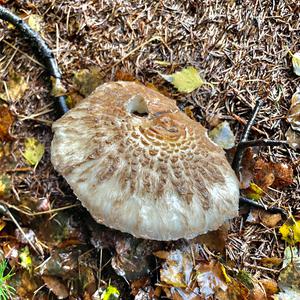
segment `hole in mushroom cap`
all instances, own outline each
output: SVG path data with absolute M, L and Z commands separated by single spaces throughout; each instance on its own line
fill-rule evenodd
M 126 108 L 127 112 L 141 117 L 147 117 L 149 113 L 148 107 L 146 102 L 144 98 L 143 97 L 139 95 L 136 95 L 131 98 L 130 98 L 126 104 Z

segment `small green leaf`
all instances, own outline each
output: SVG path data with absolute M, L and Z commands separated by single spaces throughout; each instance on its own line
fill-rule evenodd
M 21 252 L 19 256 L 20 260 L 21 260 L 20 265 L 24 268 L 30 271 L 32 266 L 32 261 L 28 247 L 26 246 L 25 248 L 21 249 Z
M 101 296 L 101 299 L 104 300 L 115 300 L 119 299 L 120 292 L 119 292 L 117 288 L 111 285 L 109 285 L 105 290 Z
M 171 75 L 168 75 L 160 74 L 165 80 L 169 82 L 180 92 L 189 93 L 200 87 L 205 84 L 212 86 L 211 84 L 204 81 L 199 74 L 198 70 L 193 67 L 190 66 L 182 70 Z
M 25 158 L 27 163 L 33 166 L 35 166 L 38 164 L 42 157 L 44 153 L 45 149 L 44 145 L 34 138 L 27 138 L 25 142 L 25 150 L 23 154 L 24 158 Z

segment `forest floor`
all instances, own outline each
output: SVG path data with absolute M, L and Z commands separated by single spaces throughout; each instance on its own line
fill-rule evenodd
M 76 198 L 62 177 L 54 171 L 50 161 L 51 125 L 57 116 L 50 93 L 51 85 L 43 66 L 39 63 L 26 40 L 8 23 L 0 22 L 0 73 L 2 84 L 0 88 L 0 130 L 13 120 L 8 134 L 0 139 L 0 201 L 10 209 L 0 221 L 0 258 L 6 260 L 14 275 L 0 286 L 3 290 L 9 285 L 15 288 L 14 299 L 160 299 L 271 299 L 285 283 L 282 264 L 288 247 L 299 243 L 293 236 L 284 241 L 279 231 L 285 221 L 283 217 L 244 207 L 227 228 L 193 241 L 159 242 L 139 240 L 97 224 Z M 257 99 L 264 100 L 249 139 L 263 139 L 285 140 L 290 125 L 287 121 L 292 97 L 299 85 L 300 79 L 293 72 L 291 53 L 299 52 L 300 10 L 298 1 L 219 1 L 215 0 L 193 1 L 81 0 L 21 0 L 11 1 L 0 0 L 1 4 L 25 20 L 39 32 L 53 51 L 63 75 L 63 82 L 72 107 L 101 83 L 119 80 L 134 80 L 155 88 L 177 101 L 178 107 L 189 114 L 209 130 L 225 120 L 229 123 L 237 143 Z M 289 147 L 278 146 L 253 149 L 242 163 L 245 171 L 241 180 L 242 194 L 252 196 L 267 207 L 276 206 L 293 216 L 295 229 L 300 216 L 299 187 L 299 153 Z M 159 75 L 179 71 L 188 66 L 194 66 L 206 81 L 213 84 L 214 89 L 204 86 L 188 94 L 180 93 Z M 30 137 L 44 146 L 43 156 L 35 167 L 26 158 L 26 145 Z M 291 233 L 300 237 L 300 232 L 288 227 Z M 227 153 L 230 161 L 234 148 Z M 292 172 L 287 175 L 284 168 Z

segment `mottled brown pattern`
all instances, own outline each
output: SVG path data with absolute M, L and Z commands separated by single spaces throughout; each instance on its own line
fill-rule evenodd
M 96 159 L 104 154 L 103 149 L 110 145 L 115 145 L 114 153 L 108 154 L 106 158 L 103 162 L 105 167 L 100 169 L 97 178 L 98 182 L 109 180 L 114 174 L 118 170 L 119 162 L 118 156 L 126 151 L 125 160 L 130 163 L 140 164 L 145 167 L 153 168 L 156 161 L 160 164 L 156 171 L 164 176 L 168 175 L 168 164 L 170 164 L 174 177 L 172 181 L 175 186 L 178 193 L 182 195 L 187 194 L 191 195 L 194 192 L 188 187 L 192 171 L 201 169 L 202 174 L 220 182 L 225 182 L 221 174 L 215 171 L 215 167 L 211 165 L 209 161 L 205 161 L 205 169 L 202 168 L 203 162 L 211 151 L 216 151 L 216 146 L 209 141 L 206 137 L 199 134 L 204 131 L 200 124 L 193 122 L 193 127 L 189 127 L 191 122 L 183 113 L 179 112 L 175 105 L 171 108 L 172 113 L 165 111 L 160 114 L 152 112 L 152 114 L 147 117 L 147 121 L 138 126 L 133 127 L 126 112 L 122 107 L 111 108 L 112 103 L 108 107 L 104 106 L 108 101 L 112 102 L 113 98 L 102 99 L 101 106 L 98 101 L 96 92 L 90 99 L 91 105 L 89 105 L 86 113 L 86 105 L 80 106 L 76 108 L 76 112 L 80 115 L 80 121 L 85 123 L 85 126 L 97 129 L 93 135 L 91 142 L 97 141 L 97 147 L 91 154 L 87 156 L 85 161 Z M 151 190 L 151 184 L 148 178 L 143 178 L 145 190 L 149 193 L 153 192 L 158 196 L 164 188 L 161 182 L 158 190 Z M 77 119 L 77 118 L 69 114 L 65 118 L 63 123 L 67 125 L 68 123 Z M 74 132 L 81 133 L 76 127 L 66 127 L 65 133 Z M 132 176 L 128 176 L 131 181 L 136 179 L 137 168 L 131 168 Z M 63 172 L 66 174 L 75 167 L 81 165 L 77 163 L 68 167 L 68 171 Z M 105 136 L 107 130 L 112 132 L 110 137 Z M 197 176 L 197 172 L 194 176 L 198 181 L 202 179 Z M 218 157 L 218 162 L 224 165 L 224 157 L 222 162 Z M 131 189 L 135 187 L 135 183 L 130 183 Z M 142 117 L 134 116 L 134 118 L 144 119 Z M 117 118 L 121 118 L 120 122 L 115 121 Z M 200 167 L 196 167 L 199 163 Z M 88 168 L 85 172 L 89 172 Z
M 155 203 L 163 202 L 169 199 L 168 193 L 176 194 L 179 202 L 183 205 L 195 205 L 195 201 L 205 211 L 216 209 L 213 201 L 212 190 L 215 184 L 225 184 L 225 176 L 231 175 L 235 178 L 222 150 L 207 137 L 205 129 L 198 123 L 190 119 L 183 113 L 179 111 L 174 101 L 150 89 L 138 84 L 117 82 L 102 86 L 54 124 L 53 128 L 55 133 L 52 148 L 52 161 L 56 169 L 63 174 L 75 180 L 73 188 L 77 192 L 76 181 L 80 184 L 91 181 L 90 186 L 92 190 L 106 182 L 113 182 L 111 187 L 120 189 L 124 201 L 133 197 L 139 199 L 151 197 Z M 136 108 L 131 103 L 140 103 L 147 108 L 147 113 L 143 115 L 133 113 Z M 113 207 L 120 207 L 120 196 L 113 202 Z M 65 136 L 69 140 L 72 136 L 72 145 L 65 144 Z M 81 194 L 83 188 L 79 187 L 77 194 Z M 105 221 L 105 217 L 100 214 L 100 219 Z M 75 147 L 81 143 L 81 150 Z M 93 174 L 91 179 L 89 174 Z

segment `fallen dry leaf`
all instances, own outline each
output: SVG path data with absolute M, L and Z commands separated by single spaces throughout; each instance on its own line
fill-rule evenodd
M 288 110 L 287 120 L 291 125 L 292 129 L 297 132 L 299 132 L 300 130 L 300 91 L 298 88 L 297 91 L 292 95 L 291 104 L 289 111 Z
M 265 257 L 267 258 L 262 258 L 260 261 L 262 265 L 268 267 L 279 266 L 282 262 L 283 261 L 282 258 L 276 257 Z
M 41 159 L 44 154 L 45 148 L 46 147 L 37 140 L 38 139 L 32 138 L 27 138 L 25 142 L 25 149 L 23 155 L 26 160 L 27 163 L 33 166 L 35 166 L 39 163 Z
M 24 77 L 18 74 L 13 71 L 11 71 L 9 75 L 9 79 L 6 83 L 7 88 L 7 92 L 0 93 L 0 99 L 4 100 L 5 101 L 14 101 L 12 102 L 18 101 L 22 98 L 25 92 L 28 88 L 28 85 Z
M 249 293 L 248 289 L 238 281 L 232 278 L 227 275 L 228 278 L 230 278 L 230 282 L 224 275 L 224 271 L 222 270 L 222 266 L 219 262 L 215 261 L 210 261 L 209 264 L 200 264 L 196 266 L 197 273 L 196 275 L 196 279 L 198 283 L 200 295 L 206 299 L 211 299 L 228 300 L 226 299 L 235 300 L 244 300 L 248 299 Z
M 200 87 L 205 84 L 211 85 L 203 80 L 200 75 L 198 71 L 198 70 L 193 67 L 190 66 L 180 71 L 173 74 L 169 75 L 160 74 L 164 79 L 172 84 L 179 92 L 188 93 L 189 93 Z
M 204 299 L 199 295 L 199 287 L 198 289 L 197 287 L 192 290 L 191 289 L 187 291 L 180 288 L 171 288 L 171 299 L 174 300 L 200 300 Z
M 119 299 L 120 294 L 119 290 L 115 287 L 111 285 L 109 285 L 105 290 L 101 296 L 101 300 L 115 300 Z
M 161 259 L 165 260 L 167 259 L 169 255 L 169 251 L 160 250 L 155 252 L 154 251 L 153 255 Z
M 63 85 L 60 79 L 59 79 L 55 77 L 51 76 L 50 78 L 52 85 L 52 87 L 51 92 L 52 96 L 57 97 L 66 95 L 67 92 L 66 89 Z
M 28 24 L 34 31 L 39 32 L 41 31 L 41 25 L 43 20 L 42 16 L 36 14 L 32 14 L 28 17 L 27 22 Z
M 117 70 L 115 74 L 115 80 L 118 81 L 137 81 L 137 80 L 131 73 L 121 70 Z
M 191 241 L 191 242 L 196 244 L 197 243 L 204 244 L 211 250 L 222 252 L 224 252 L 225 248 L 226 241 L 228 236 L 228 226 L 223 224 L 220 228 L 214 231 L 209 232 L 206 234 L 197 236 L 197 237 L 192 240 Z
M 292 61 L 293 69 L 294 73 L 298 76 L 300 76 L 300 52 L 294 53 L 294 54 L 290 52 L 290 53 L 292 56 Z
M 244 190 L 244 194 L 249 198 L 253 199 L 254 200 L 258 200 L 262 198 L 265 193 L 260 187 L 253 182 L 251 182 L 248 188 Z
M 11 183 L 10 178 L 9 176 L 4 174 L 2 176 L 0 173 L 0 196 L 8 196 L 10 192 L 11 188 Z
M 12 138 L 9 132 L 10 130 L 10 128 L 14 120 L 14 118 L 10 111 L 8 107 L 4 105 L 1 105 L 0 108 L 0 140 L 4 141 L 11 140 Z
M 294 131 L 292 128 L 289 128 L 286 133 L 286 139 L 290 147 L 291 147 L 296 150 L 300 148 L 300 133 L 298 131 Z
M 276 226 L 281 220 L 282 219 L 281 214 L 277 213 L 271 213 L 265 210 L 257 208 L 252 208 L 248 216 L 246 221 L 253 224 L 257 224 L 261 223 L 270 228 L 272 228 Z
M 249 188 L 250 185 L 253 180 L 253 172 L 255 164 L 254 153 L 252 148 L 247 148 L 244 153 L 241 164 L 240 179 L 240 187 L 241 189 L 245 189 Z
M 141 288 L 143 288 L 149 285 L 150 283 L 151 282 L 149 277 L 145 277 L 133 281 L 132 283 L 131 281 L 131 294 L 134 296 L 136 296 Z
M 195 121 L 196 121 L 194 114 L 192 110 L 194 107 L 195 106 L 188 105 L 190 106 L 186 106 L 184 109 L 184 113 L 190 118 Z
M 254 169 L 254 182 L 260 187 L 264 190 L 266 190 L 270 187 L 278 188 L 282 188 L 291 185 L 293 182 L 293 170 L 291 166 L 285 163 L 266 162 L 262 159 L 258 159 L 255 164 Z
M 291 215 L 287 221 L 279 228 L 279 232 L 281 233 L 282 237 L 283 240 L 287 241 L 290 245 L 294 245 L 299 242 L 300 242 L 300 220 L 295 220 L 295 218 Z
M 262 223 L 266 226 L 270 228 L 272 228 L 276 226 L 282 219 L 282 217 L 280 213 L 271 213 L 264 210 L 260 210 L 259 215 L 259 217 Z
M 58 299 L 64 299 L 68 297 L 70 295 L 66 286 L 62 281 L 62 280 L 54 276 L 47 276 L 43 275 L 42 278 L 48 288 L 56 295 Z
M 262 209 L 252 209 L 250 212 L 246 221 L 253 224 L 262 224 L 270 228 L 272 228 L 276 226 L 281 220 L 282 219 L 281 214 L 277 213 L 271 213 L 266 211 Z
M 263 286 L 257 283 L 255 283 L 253 289 L 252 289 L 248 298 L 248 300 L 267 300 L 267 296 L 266 291 L 265 291 Z
M 102 70 L 98 67 L 92 67 L 94 68 L 86 69 L 82 69 L 76 72 L 74 72 L 74 76 L 73 80 L 79 91 L 83 96 L 87 96 L 93 91 L 102 83 L 103 83 L 103 74 Z
M 260 279 L 259 282 L 264 288 L 266 293 L 268 297 L 273 295 L 278 292 L 278 286 L 277 282 L 273 279 Z
M 169 252 L 166 262 L 162 266 L 160 271 L 160 275 L 161 281 L 165 283 L 174 287 L 181 287 L 185 288 L 189 285 L 193 269 L 193 261 L 192 256 L 189 250 L 182 251 L 178 249 L 177 250 Z
M 224 121 L 218 125 L 208 133 L 209 137 L 217 144 L 224 149 L 228 150 L 235 146 L 235 137 L 227 121 Z
M 274 299 L 283 300 L 296 300 L 300 299 L 300 275 L 299 277 L 300 269 L 300 257 L 296 254 L 299 254 L 296 247 L 288 247 L 285 251 L 284 264 L 283 268 L 280 273 L 278 280 L 278 286 L 283 291 L 276 295 L 274 295 Z

